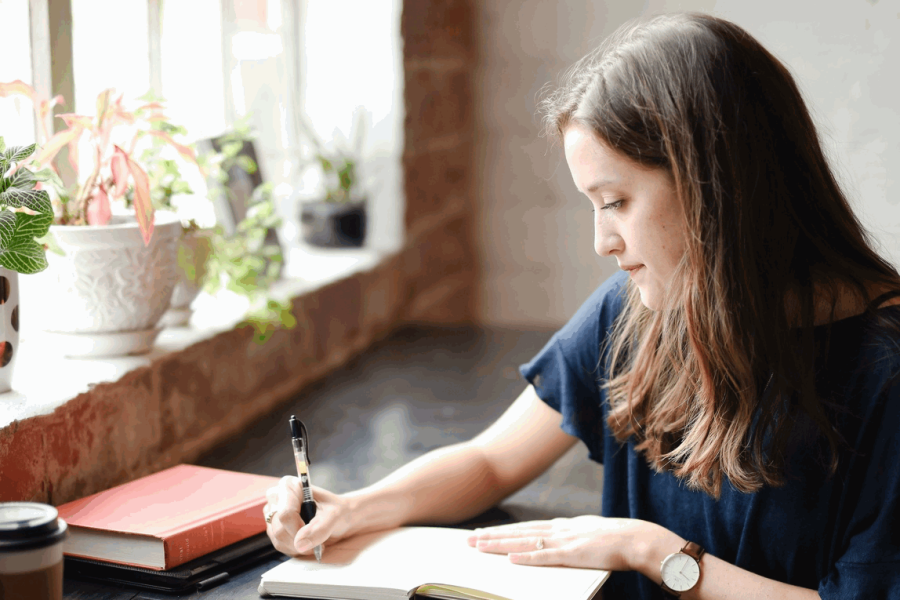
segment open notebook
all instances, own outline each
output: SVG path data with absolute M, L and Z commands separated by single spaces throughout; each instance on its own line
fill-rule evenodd
M 506 556 L 482 553 L 466 544 L 471 530 L 430 527 L 405 527 L 389 531 L 357 536 L 325 547 L 322 563 L 318 564 L 313 557 L 297 558 L 284 562 L 262 575 L 259 587 L 260 595 L 346 600 L 406 600 L 414 594 L 437 598 L 475 600 L 544 600 L 548 598 L 564 598 L 572 600 L 590 600 L 609 575 L 607 571 L 558 567 L 542 567 L 515 565 Z

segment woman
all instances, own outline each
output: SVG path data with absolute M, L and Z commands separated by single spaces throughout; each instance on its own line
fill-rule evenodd
M 900 597 L 900 548 L 896 536 L 900 500 L 900 275 L 875 252 L 831 173 L 801 95 L 786 69 L 742 29 L 725 21 L 701 14 L 674 14 L 624 25 L 595 52 L 581 60 L 543 103 L 547 130 L 561 139 L 574 181 L 595 208 L 595 251 L 601 256 L 613 256 L 624 271 L 606 281 L 522 372 L 531 384 L 497 422 L 475 439 L 425 455 L 369 488 L 340 497 L 318 489 L 319 514 L 308 527 L 299 519 L 297 479 L 287 478 L 269 493 L 270 538 L 286 554 L 308 553 L 314 545 L 364 531 L 420 522 L 458 522 L 477 515 L 533 480 L 580 439 L 604 466 L 603 515 L 482 529 L 472 534 L 470 544 L 522 564 L 594 567 L 616 571 L 604 588 L 606 597 L 663 597 L 672 590 L 686 598 L 874 598 Z

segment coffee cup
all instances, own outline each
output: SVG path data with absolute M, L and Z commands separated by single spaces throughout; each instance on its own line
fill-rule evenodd
M 0 597 L 4 600 L 61 600 L 63 583 L 63 542 L 67 533 L 67 523 L 59 518 L 57 510 L 49 505 L 32 502 L 0 502 Z

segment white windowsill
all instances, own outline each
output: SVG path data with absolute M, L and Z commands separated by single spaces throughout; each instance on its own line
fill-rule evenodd
M 203 293 L 191 304 L 194 311 L 188 326 L 167 328 L 160 333 L 151 352 L 141 355 L 110 358 L 66 358 L 53 348 L 46 335 L 39 331 L 32 331 L 21 343 L 14 367 L 12 391 L 0 395 L 0 429 L 16 421 L 49 413 L 99 383 L 117 381 L 130 371 L 151 364 L 154 360 L 231 329 L 241 321 L 247 307 L 246 299 L 231 292 L 224 291 L 213 296 Z M 284 299 L 297 297 L 359 272 L 371 270 L 386 258 L 389 253 L 368 248 L 324 250 L 305 247 L 291 249 L 286 261 L 284 277 L 272 289 L 273 295 Z

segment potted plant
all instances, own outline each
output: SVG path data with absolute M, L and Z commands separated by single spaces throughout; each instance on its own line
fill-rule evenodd
M 208 175 L 209 167 L 199 155 L 193 160 L 187 160 L 166 140 L 187 137 L 187 132 L 185 128 L 162 118 L 154 121 L 150 127 L 166 134 L 167 138 L 153 137 L 140 156 L 141 164 L 147 165 L 150 199 L 155 209 L 177 213 L 181 219 L 182 229 L 177 248 L 177 281 L 171 297 L 170 305 L 158 324 L 163 327 L 185 326 L 192 315 L 191 304 L 200 292 L 206 275 L 206 265 L 211 249 L 212 224 L 202 227 L 196 219 L 198 212 L 197 200 L 209 205 L 209 199 L 197 197 L 183 173 L 184 167 L 198 168 L 201 175 Z M 146 102 L 163 103 L 162 99 L 150 92 L 139 99 Z M 133 203 L 133 189 L 125 197 L 126 207 Z M 180 203 L 175 202 L 178 197 L 191 199 Z
M 312 150 L 312 157 L 307 166 L 318 170 L 319 189 L 315 199 L 301 203 L 300 223 L 302 240 L 311 245 L 321 247 L 360 247 L 364 243 L 366 231 L 366 196 L 360 181 L 358 169 L 363 144 L 362 125 L 364 111 L 359 110 L 355 116 L 352 137 L 354 141 L 352 147 L 340 135 L 335 135 L 331 143 L 327 145 L 319 139 L 312 127 L 301 117 L 301 123 Z
M 57 344 L 67 356 L 138 354 L 149 351 L 160 330 L 157 324 L 168 306 L 177 278 L 177 245 L 182 226 L 176 214 L 155 210 L 151 201 L 148 175 L 136 157 L 139 143 L 149 138 L 159 138 L 174 148 L 187 160 L 195 161 L 194 152 L 151 124 L 165 119 L 160 103 L 148 102 L 131 111 L 125 109 L 122 97 L 114 98 L 111 88 L 98 94 L 95 117 L 71 114 L 59 115 L 68 127 L 48 138 L 32 163 L 38 168 L 52 172 L 54 158 L 63 147 L 68 147 L 71 164 L 78 175 L 76 184 L 67 187 L 56 175 L 47 178 L 54 214 L 48 241 L 61 256 L 50 255 L 50 267 L 55 273 L 54 308 L 44 314 L 44 330 L 55 335 Z M 35 100 L 35 91 L 21 82 L 0 85 L 0 93 L 21 93 Z M 123 199 L 131 192 L 133 213 L 127 212 Z M 36 112 L 43 103 L 34 102 Z
M 46 235 L 54 216 L 48 192 L 35 189 L 38 185 L 39 176 L 29 170 L 23 163 L 35 152 L 36 145 L 6 148 L 4 138 L 0 135 L 0 349 L 0 392 L 10 391 L 13 368 L 19 347 L 19 289 L 18 274 L 33 274 L 44 270 L 48 266 L 44 247 L 35 240 Z
M 180 160 L 169 145 L 156 138 L 140 157 L 148 167 L 151 200 L 157 209 L 171 210 L 181 215 L 183 228 L 178 248 L 178 279 L 170 305 L 161 322 L 165 326 L 185 326 L 192 315 L 192 303 L 202 290 L 213 295 L 224 289 L 245 297 L 250 305 L 241 325 L 254 327 L 256 341 L 263 342 L 278 328 L 293 328 L 296 323 L 289 303 L 275 298 L 270 293 L 271 285 L 281 277 L 283 254 L 274 230 L 282 223 L 277 215 L 271 184 L 263 183 L 252 150 L 253 136 L 248 115 L 236 122 L 231 130 L 214 139 L 197 142 L 205 149 L 197 154 L 197 161 L 208 187 L 204 195 L 196 195 L 182 173 L 186 161 Z M 201 227 L 193 217 L 218 212 L 216 208 L 230 212 L 214 226 Z M 153 126 L 172 136 L 186 136 L 186 130 L 167 121 L 156 121 Z M 162 101 L 149 95 L 143 100 Z M 201 211 L 197 201 L 201 198 L 204 205 Z
M 220 224 L 214 228 L 209 238 L 210 248 L 205 267 L 206 277 L 202 289 L 211 295 L 225 289 L 248 299 L 248 310 L 240 326 L 253 327 L 255 342 L 264 343 L 276 329 L 292 329 L 296 324 L 290 300 L 277 299 L 271 292 L 272 285 L 280 278 L 284 263 L 283 254 L 275 229 L 281 225 L 281 219 L 277 214 L 272 185 L 262 181 L 252 148 L 254 139 L 250 126 L 250 115 L 246 115 L 229 131 L 215 139 L 207 141 L 208 152 L 200 154 L 200 161 L 207 169 L 210 186 L 209 194 L 221 212 L 230 213 L 230 217 L 222 220 L 232 224 L 227 228 Z

